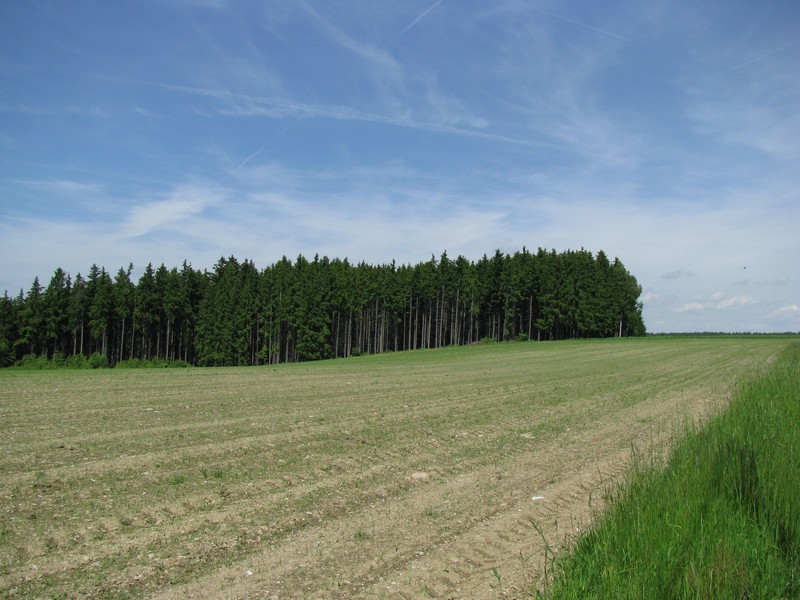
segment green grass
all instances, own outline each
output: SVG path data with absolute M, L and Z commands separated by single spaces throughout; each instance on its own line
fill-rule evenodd
M 548 597 L 556 600 L 578 598 L 674 598 L 679 599 L 800 598 L 800 343 L 788 347 L 776 365 L 739 386 L 731 406 L 700 431 L 692 431 L 673 451 L 666 467 L 640 462 L 622 487 L 612 496 L 611 505 L 596 528 L 579 540 L 570 553 L 554 560 L 557 576 Z

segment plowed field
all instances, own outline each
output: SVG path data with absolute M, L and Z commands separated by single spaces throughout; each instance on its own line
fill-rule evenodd
M 742 337 L 495 344 L 272 367 L 218 369 L 0 372 L 0 597 L 313 598 L 523 598 L 543 577 L 545 539 L 555 549 L 589 524 L 606 488 L 623 474 L 633 448 L 668 443 L 680 424 L 724 405 L 737 378 L 773 359 L 785 344 L 785 340 Z

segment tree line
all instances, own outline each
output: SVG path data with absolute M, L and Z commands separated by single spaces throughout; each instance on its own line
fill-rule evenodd
M 180 269 L 148 265 L 137 282 L 132 281 L 132 264 L 113 275 L 94 264 L 85 277 L 56 269 L 46 288 L 36 277 L 28 291 L 11 298 L 6 291 L 0 303 L 0 366 L 11 366 L 27 356 L 54 358 L 99 356 L 111 365 L 130 360 L 180 360 L 203 366 L 254 365 L 345 357 L 353 355 L 517 339 L 551 340 L 581 337 L 639 336 L 645 333 L 640 299 L 641 287 L 618 259 L 610 261 L 604 252 L 523 250 L 512 255 L 499 252 L 472 262 L 461 255 L 454 260 L 445 254 L 415 265 L 349 263 L 347 259 L 285 257 L 260 271 L 252 261 L 221 257 L 211 270 L 198 271 L 185 261 Z

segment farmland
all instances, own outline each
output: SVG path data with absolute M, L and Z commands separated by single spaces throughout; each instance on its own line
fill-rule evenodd
M 723 405 L 738 377 L 773 360 L 787 343 L 779 338 L 727 337 L 491 344 L 267 367 L 221 369 L 0 372 L 0 595 L 11 597 L 466 597 L 517 597 L 535 584 L 543 563 L 543 536 L 554 548 L 588 526 L 605 488 L 623 473 L 633 448 L 668 442 L 686 419 L 696 419 Z

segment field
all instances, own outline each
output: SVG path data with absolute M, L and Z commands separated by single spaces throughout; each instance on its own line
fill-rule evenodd
M 778 338 L 657 338 L 551 343 L 508 343 L 391 354 L 325 362 L 238 369 L 0 372 L 0 597 L 320 598 L 523 597 L 542 578 L 545 539 L 554 549 L 589 525 L 606 487 L 623 474 L 633 448 L 668 442 L 678 427 L 724 405 L 737 378 L 775 359 L 787 342 Z

